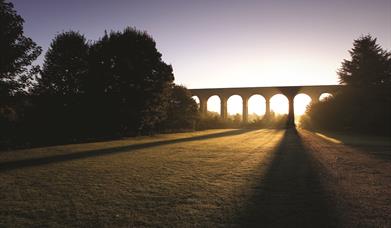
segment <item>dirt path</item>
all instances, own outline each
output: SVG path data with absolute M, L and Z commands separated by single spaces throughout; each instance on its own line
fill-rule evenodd
M 387 226 L 390 219 L 390 161 L 356 148 L 330 142 L 310 132 L 289 130 L 258 130 L 254 131 L 236 130 L 218 130 L 202 132 L 177 134 L 99 143 L 62 146 L 10 152 L 0 154 L 0 226 L 22 226 L 125 227 L 129 226 L 144 227 L 311 227 Z

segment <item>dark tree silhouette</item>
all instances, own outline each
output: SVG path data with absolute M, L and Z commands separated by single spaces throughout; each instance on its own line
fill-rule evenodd
M 343 60 L 342 65 L 338 72 L 340 83 L 355 86 L 368 86 L 391 85 L 391 53 L 384 50 L 376 43 L 377 39 L 367 35 L 368 36 L 363 36 L 356 40 L 354 40 L 353 47 L 349 52 L 351 56 L 351 60 Z
M 89 47 L 84 36 L 77 32 L 71 31 L 56 35 L 45 55 L 45 59 L 41 76 L 38 81 L 37 93 L 41 94 L 59 96 L 70 96 L 83 94 L 85 92 L 83 86 L 86 82 L 88 71 L 88 51 Z
M 155 42 L 146 32 L 142 32 L 130 27 L 121 32 L 112 32 L 106 35 L 92 46 L 91 53 L 90 77 L 88 85 L 87 91 L 94 100 L 96 117 L 101 117 L 100 123 L 106 125 L 117 126 L 114 130 L 123 134 L 134 133 L 142 131 L 146 132 L 154 129 L 156 125 L 166 118 L 166 114 L 168 93 L 174 79 L 171 66 L 163 62 L 160 54 L 156 48 Z
M 199 116 L 197 104 L 194 99 L 192 99 L 190 91 L 184 86 L 174 85 L 171 90 L 170 96 L 169 97 L 169 101 L 167 113 L 167 118 L 162 124 L 164 129 L 178 130 L 179 129 L 194 129 L 196 123 L 199 119 Z
M 22 91 L 27 87 L 30 80 L 37 70 L 37 67 L 32 67 L 31 64 L 41 53 L 41 48 L 36 45 L 32 40 L 23 34 L 23 26 L 24 20 L 17 13 L 14 9 L 12 3 L 6 2 L 4 0 L 0 0 L 0 48 L 1 52 L 0 57 L 0 97 L 9 96 Z
M 353 49 L 349 52 L 351 55 L 351 60 L 343 60 L 342 65 L 338 72 L 340 78 L 340 82 L 347 85 L 345 88 L 333 97 L 322 102 L 311 104 L 302 120 L 302 126 L 311 129 L 338 130 L 360 132 L 368 134 L 391 134 L 391 122 L 390 118 L 391 112 L 391 54 L 376 44 L 376 39 L 368 35 L 353 41 Z
M 28 129 L 40 129 L 40 136 L 46 140 L 51 142 L 63 140 L 64 142 L 68 142 L 84 136 L 88 136 L 89 130 L 86 125 L 86 121 L 90 114 L 86 106 L 85 91 L 85 84 L 88 78 L 88 56 L 89 46 L 84 36 L 77 32 L 69 31 L 56 35 L 51 44 L 46 54 L 41 75 L 38 79 L 38 85 L 33 89 L 35 96 L 33 100 L 34 106 L 27 117 L 26 125 L 29 125 Z
M 15 11 L 12 3 L 0 0 L 0 148 L 4 146 L 11 145 L 13 140 L 20 132 L 18 126 L 24 114 L 26 100 L 24 96 L 31 87 L 33 78 L 39 71 L 39 67 L 30 65 L 41 53 L 41 48 L 36 45 L 32 40 L 24 35 L 23 30 L 23 25 L 24 21 L 20 15 Z

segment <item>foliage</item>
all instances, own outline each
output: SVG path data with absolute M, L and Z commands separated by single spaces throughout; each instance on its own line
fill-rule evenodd
M 384 50 L 376 43 L 377 39 L 367 35 L 368 36 L 363 36 L 353 42 L 353 48 L 349 52 L 351 56 L 351 60 L 343 60 L 341 68 L 338 71 L 338 75 L 341 83 L 354 86 L 378 86 L 391 85 L 391 53 Z
M 41 48 L 36 45 L 32 40 L 23 34 L 23 25 L 24 21 L 20 15 L 14 10 L 12 3 L 6 2 L 4 0 L 0 0 L 0 48 L 1 52 L 0 57 L 0 95 L 1 97 L 13 95 L 13 94 L 23 92 L 30 84 L 32 78 L 37 71 L 37 67 L 31 65 L 34 60 L 41 54 Z
M 228 127 L 228 123 L 220 117 L 220 114 L 216 112 L 212 112 L 208 111 L 207 113 L 202 115 L 197 123 L 196 128 L 197 130 L 212 129 L 226 128 Z
M 247 124 L 247 127 L 252 128 L 274 128 L 279 129 L 286 128 L 287 119 L 287 115 L 286 114 L 282 115 L 277 114 L 273 112 L 270 112 L 269 116 L 264 116 L 261 118 L 254 119 Z
M 87 139 L 110 138 L 152 132 L 167 129 L 169 123 L 173 124 L 172 128 L 193 128 L 198 116 L 197 107 L 186 88 L 174 85 L 172 67 L 164 63 L 153 39 L 145 32 L 141 32 L 129 27 L 121 32 L 111 32 L 90 46 L 82 34 L 73 31 L 61 33 L 54 38 L 46 55 L 42 72 L 34 91 L 33 96 L 22 98 L 13 107 L 1 109 L 0 124 L 8 129 L 8 136 L 0 139 L 2 145 L 5 140 L 14 140 L 14 144 L 22 146 L 27 142 L 31 142 L 36 145 L 43 145 L 74 142 Z M 13 117 L 23 116 L 15 121 Z M 166 125 L 162 124 L 165 119 Z M 29 102 L 20 102 L 25 100 Z
M 360 38 L 354 41 L 352 50 L 349 52 L 351 56 L 351 60 L 344 60 L 341 67 L 338 72 L 340 78 L 340 82 L 346 85 L 339 93 L 330 98 L 318 103 L 311 104 L 301 122 L 301 126 L 308 129 L 325 130 L 351 131 L 364 133 L 377 134 L 391 134 L 391 122 L 389 118 L 391 115 L 391 96 L 390 92 L 391 80 L 391 54 L 382 48 L 376 43 L 376 39 L 368 35 Z
M 278 129 L 285 128 L 287 120 L 287 115 L 280 115 L 273 113 L 272 111 L 268 117 L 262 116 L 263 117 L 258 116 L 258 118 L 252 118 L 252 120 L 247 123 L 242 123 L 242 115 L 238 114 L 233 115 L 229 115 L 227 119 L 222 119 L 219 113 L 213 112 L 209 112 L 205 115 L 201 116 L 201 117 L 197 124 L 197 129 L 201 130 L 206 129 L 232 128 L 256 128 L 254 129 L 262 128 L 274 128 Z
M 190 129 L 194 129 L 196 123 L 199 119 L 199 116 L 197 104 L 191 95 L 190 91 L 185 88 L 184 86 L 174 85 L 170 91 L 169 101 L 167 113 L 167 119 L 160 125 L 164 129 L 183 129 L 181 130 Z
M 124 134 L 142 132 L 148 132 L 154 130 L 157 124 L 165 119 L 169 92 L 174 78 L 171 66 L 163 62 L 160 54 L 156 48 L 156 43 L 146 32 L 142 32 L 130 27 L 121 32 L 113 32 L 106 34 L 97 42 L 91 47 L 90 76 L 87 86 L 86 91 L 94 100 L 92 101 L 98 114 L 102 114 L 100 117 L 102 121 L 113 121 L 112 125 L 118 127 L 112 130 L 118 131 Z
M 85 93 L 83 85 L 85 83 L 88 72 L 88 51 L 89 47 L 84 36 L 77 32 L 69 31 L 56 35 L 51 44 L 46 54 L 42 72 L 38 82 L 37 93 L 52 96 L 68 96 L 77 95 Z
M 23 124 L 30 135 L 30 139 L 35 142 L 44 141 L 52 143 L 63 141 L 69 142 L 84 136 L 88 136 L 88 129 L 86 125 L 89 113 L 86 105 L 87 101 L 84 96 L 85 94 L 85 85 L 88 74 L 88 56 L 89 46 L 84 36 L 77 32 L 71 31 L 61 33 L 55 36 L 45 56 L 43 67 L 37 86 L 33 89 L 34 95 L 32 99 L 34 106 L 27 110 L 28 112 Z M 40 129 L 39 134 L 33 132 L 33 130 Z M 55 135 L 51 132 L 57 132 Z
M 308 129 L 319 130 L 348 131 L 375 134 L 391 134 L 391 122 L 389 117 L 391 116 L 391 93 L 386 89 L 379 89 L 379 88 L 371 90 L 365 89 L 349 88 L 351 89 L 346 89 L 342 92 L 320 102 L 311 104 L 307 110 L 305 115 L 301 121 L 301 126 Z

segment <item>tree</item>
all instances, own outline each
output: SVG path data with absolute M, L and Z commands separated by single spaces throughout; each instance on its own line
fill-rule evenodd
M 167 115 L 167 119 L 163 123 L 164 129 L 193 129 L 197 120 L 199 119 L 199 116 L 197 104 L 191 96 L 190 92 L 185 86 L 174 85 L 171 90 L 169 98 L 168 108 Z
M 351 56 L 351 60 L 343 60 L 341 68 L 337 72 L 341 83 L 356 86 L 368 86 L 391 85 L 391 53 L 384 50 L 376 43 L 377 39 L 373 38 L 369 35 L 365 35 L 354 41 L 353 48 L 349 52 Z
M 87 91 L 96 100 L 95 112 L 101 116 L 101 120 L 106 124 L 111 125 L 106 127 L 116 127 L 112 130 L 118 131 L 124 134 L 153 130 L 157 124 L 166 118 L 169 91 L 173 82 L 174 78 L 171 66 L 163 62 L 160 54 L 156 48 L 156 43 L 146 32 L 142 32 L 128 27 L 124 31 L 107 33 L 97 42 L 91 47 L 91 62 L 90 69 L 91 71 Z
M 376 39 L 368 35 L 360 38 L 354 41 L 352 50 L 349 52 L 351 56 L 351 60 L 343 60 L 342 65 L 338 72 L 340 82 L 348 85 L 331 98 L 321 102 L 311 104 L 301 122 L 302 126 L 311 129 L 336 130 L 346 130 L 356 132 L 375 134 L 391 134 L 391 122 L 389 117 L 391 114 L 391 96 L 389 86 L 391 86 L 391 60 L 390 53 L 384 50 L 376 43 Z
M 1 52 L 0 57 L 0 96 L 9 96 L 22 91 L 28 86 L 28 83 L 37 70 L 37 67 L 32 67 L 31 64 L 41 53 L 41 48 L 36 45 L 32 40 L 23 34 L 23 25 L 24 21 L 20 15 L 14 10 L 12 3 L 6 2 L 4 0 L 0 0 L 0 48 Z
M 88 72 L 88 54 L 89 46 L 84 36 L 77 32 L 69 31 L 70 32 L 65 32 L 58 35 L 54 38 L 45 56 L 41 78 L 39 78 L 38 83 L 37 92 L 41 94 L 64 96 L 70 96 L 83 94 Z
M 85 91 L 85 84 L 87 83 L 88 69 L 88 57 L 89 45 L 84 36 L 77 32 L 72 31 L 68 31 L 55 36 L 46 54 L 41 75 L 38 79 L 38 84 L 33 90 L 35 94 L 40 96 L 34 97 L 34 110 L 30 115 L 33 119 L 35 126 L 30 128 L 40 128 L 41 133 L 49 141 L 55 141 L 60 139 L 67 140 L 81 137 L 88 136 L 90 129 L 87 128 L 86 122 L 91 114 L 86 106 Z M 58 131 L 56 135 L 51 134 L 54 131 Z

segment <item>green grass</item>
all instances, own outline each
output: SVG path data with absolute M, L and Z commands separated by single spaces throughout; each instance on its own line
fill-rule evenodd
M 1 202 L 0 215 L 0 226 L 22 225 L 29 226 L 103 226 L 205 226 L 228 225 L 232 223 L 235 216 L 251 194 L 251 187 L 258 176 L 262 174 L 262 164 L 266 164 L 274 147 L 282 135 L 282 131 L 256 131 L 248 132 L 241 130 L 210 130 L 201 132 L 159 135 L 152 137 L 142 137 L 106 142 L 58 146 L 0 153 L 1 168 L 0 179 Z M 258 135 L 269 139 L 260 143 Z
M 336 143 L 305 130 L 248 130 L 226 129 L 130 138 L 114 141 L 68 145 L 0 152 L 0 227 L 42 227 L 212 227 L 249 226 L 284 227 L 289 226 L 304 227 L 335 226 L 340 223 L 342 227 L 370 226 L 389 227 L 391 219 L 391 208 L 389 203 L 391 184 L 389 177 L 391 170 L 390 144 L 379 144 L 382 138 L 364 138 L 348 135 L 326 135 L 342 143 Z

